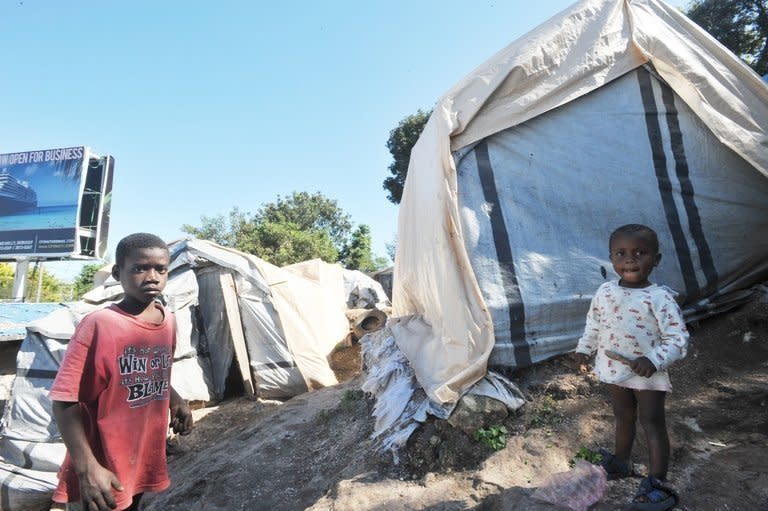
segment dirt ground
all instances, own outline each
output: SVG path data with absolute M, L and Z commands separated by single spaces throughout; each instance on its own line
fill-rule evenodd
M 502 422 L 508 433 L 506 447 L 496 452 L 443 421 L 430 421 L 413 435 L 397 466 L 390 455 L 376 454 L 372 448 L 372 400 L 362 393 L 356 347 L 334 355 L 349 379 L 338 386 L 302 395 L 283 403 L 233 399 L 215 407 L 195 411 L 198 421 L 192 434 L 183 438 L 169 460 L 173 484 L 169 491 L 145 499 L 146 510 L 311 510 L 315 511 L 410 510 L 549 510 L 564 509 L 532 499 L 533 492 L 550 474 L 569 470 L 569 463 L 580 448 L 612 447 L 612 415 L 605 389 L 590 376 L 577 375 L 568 356 L 508 375 L 518 384 L 529 402 Z M 681 495 L 677 510 L 768 510 L 768 304 L 757 300 L 733 312 L 695 324 L 689 356 L 672 369 L 674 391 L 667 400 L 667 418 L 672 447 L 670 479 Z M 603 511 L 623 509 L 631 499 L 641 478 L 610 482 L 603 500 L 590 509 Z M 648 458 L 640 429 L 634 455 L 635 471 L 642 473 Z

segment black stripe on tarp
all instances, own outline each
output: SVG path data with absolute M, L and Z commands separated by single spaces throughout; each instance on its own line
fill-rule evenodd
M 17 476 L 13 472 L 9 472 L 7 476 L 0 482 L 0 509 L 5 510 L 11 510 L 10 498 L 11 490 L 10 492 L 11 485 L 13 481 Z
M 711 251 L 704 233 L 700 215 L 695 200 L 695 194 L 689 171 L 678 114 L 674 101 L 674 93 L 668 85 L 661 82 L 662 96 L 666 112 L 667 124 L 669 130 L 672 152 L 675 159 L 675 167 L 678 180 L 680 184 L 682 198 L 689 224 L 689 229 L 697 249 L 702 270 L 706 279 L 706 294 L 710 293 L 716 289 L 718 277 Z
M 50 482 L 42 478 L 33 476 L 28 473 L 24 473 L 21 468 L 10 465 L 7 464 L 3 469 L 7 473 L 6 477 L 0 480 L 0 510 L 4 511 L 12 509 L 10 502 L 11 490 L 13 482 L 16 479 L 28 480 L 39 483 L 39 484 L 48 486 Z M 12 491 L 17 492 L 24 490 L 24 486 L 19 486 Z
M 675 205 L 672 187 L 667 171 L 667 162 L 663 147 L 660 124 L 658 116 L 659 112 L 655 100 L 653 92 L 650 73 L 640 68 L 637 73 L 645 114 L 646 126 L 652 153 L 654 167 L 663 206 L 667 221 L 673 240 L 685 287 L 686 298 L 698 295 L 698 285 L 690 252 L 681 224 L 678 212 Z
M 22 454 L 23 456 L 24 463 L 22 468 L 31 469 L 33 466 L 32 455 L 32 451 L 37 444 L 32 442 L 30 442 L 23 450 Z
M 254 371 L 271 370 L 283 368 L 292 368 L 296 367 L 295 362 L 289 361 L 281 361 L 279 362 L 272 362 L 260 364 L 253 367 Z
M 531 365 L 530 347 L 526 341 L 524 305 L 514 267 L 513 255 L 508 232 L 503 216 L 502 208 L 500 203 L 486 141 L 481 141 L 474 149 L 482 189 L 485 202 L 491 205 L 490 210 L 490 219 L 495 248 L 509 311 L 510 335 L 516 365 L 522 367 Z
M 22 377 L 32 378 L 47 379 L 54 380 L 57 374 L 57 370 L 33 369 L 34 368 L 26 369 L 18 368 L 16 375 Z

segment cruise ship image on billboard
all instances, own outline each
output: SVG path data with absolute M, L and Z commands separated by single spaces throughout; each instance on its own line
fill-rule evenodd
M 0 173 L 0 214 L 4 215 L 24 212 L 37 207 L 37 194 L 31 187 L 28 182 L 21 181 L 12 175 L 4 168 Z

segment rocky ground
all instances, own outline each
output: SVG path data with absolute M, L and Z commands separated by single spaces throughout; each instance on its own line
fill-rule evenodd
M 569 470 L 569 463 L 580 450 L 612 445 L 612 414 L 605 389 L 591 377 L 577 374 L 569 357 L 563 357 L 508 375 L 523 391 L 528 401 L 522 409 L 498 422 L 506 429 L 506 446 L 496 451 L 443 421 L 429 421 L 412 436 L 397 465 L 388 454 L 375 454 L 371 438 L 373 401 L 359 390 L 362 382 L 356 347 L 334 354 L 344 383 L 280 403 L 232 399 L 217 406 L 196 411 L 197 423 L 192 435 L 180 439 L 169 460 L 173 483 L 171 490 L 146 498 L 146 510 L 432 510 L 555 510 L 564 508 L 542 503 L 531 497 L 551 474 Z M 677 510 L 768 510 L 768 305 L 757 300 L 733 312 L 694 324 L 691 351 L 672 371 L 674 391 L 668 398 L 667 417 L 672 446 L 670 479 L 681 495 Z M 635 477 L 610 483 L 602 500 L 590 509 L 605 511 L 625 508 L 641 479 Z M 640 433 L 635 451 L 636 470 L 641 474 L 647 461 L 645 444 Z

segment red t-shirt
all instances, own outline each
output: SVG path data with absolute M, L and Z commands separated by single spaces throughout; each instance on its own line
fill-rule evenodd
M 78 326 L 73 336 L 49 394 L 51 401 L 79 402 L 87 439 L 96 459 L 117 476 L 123 486 L 124 491 L 113 491 L 119 510 L 129 507 L 134 495 L 147 491 L 161 491 L 169 486 L 165 453 L 168 425 L 171 367 L 175 342 L 175 320 L 158 304 L 163 313 L 163 323 L 156 325 L 139 320 L 114 305 L 87 315 Z M 59 483 L 52 499 L 57 502 L 75 502 L 80 500 L 79 482 L 68 453 L 59 472 Z

